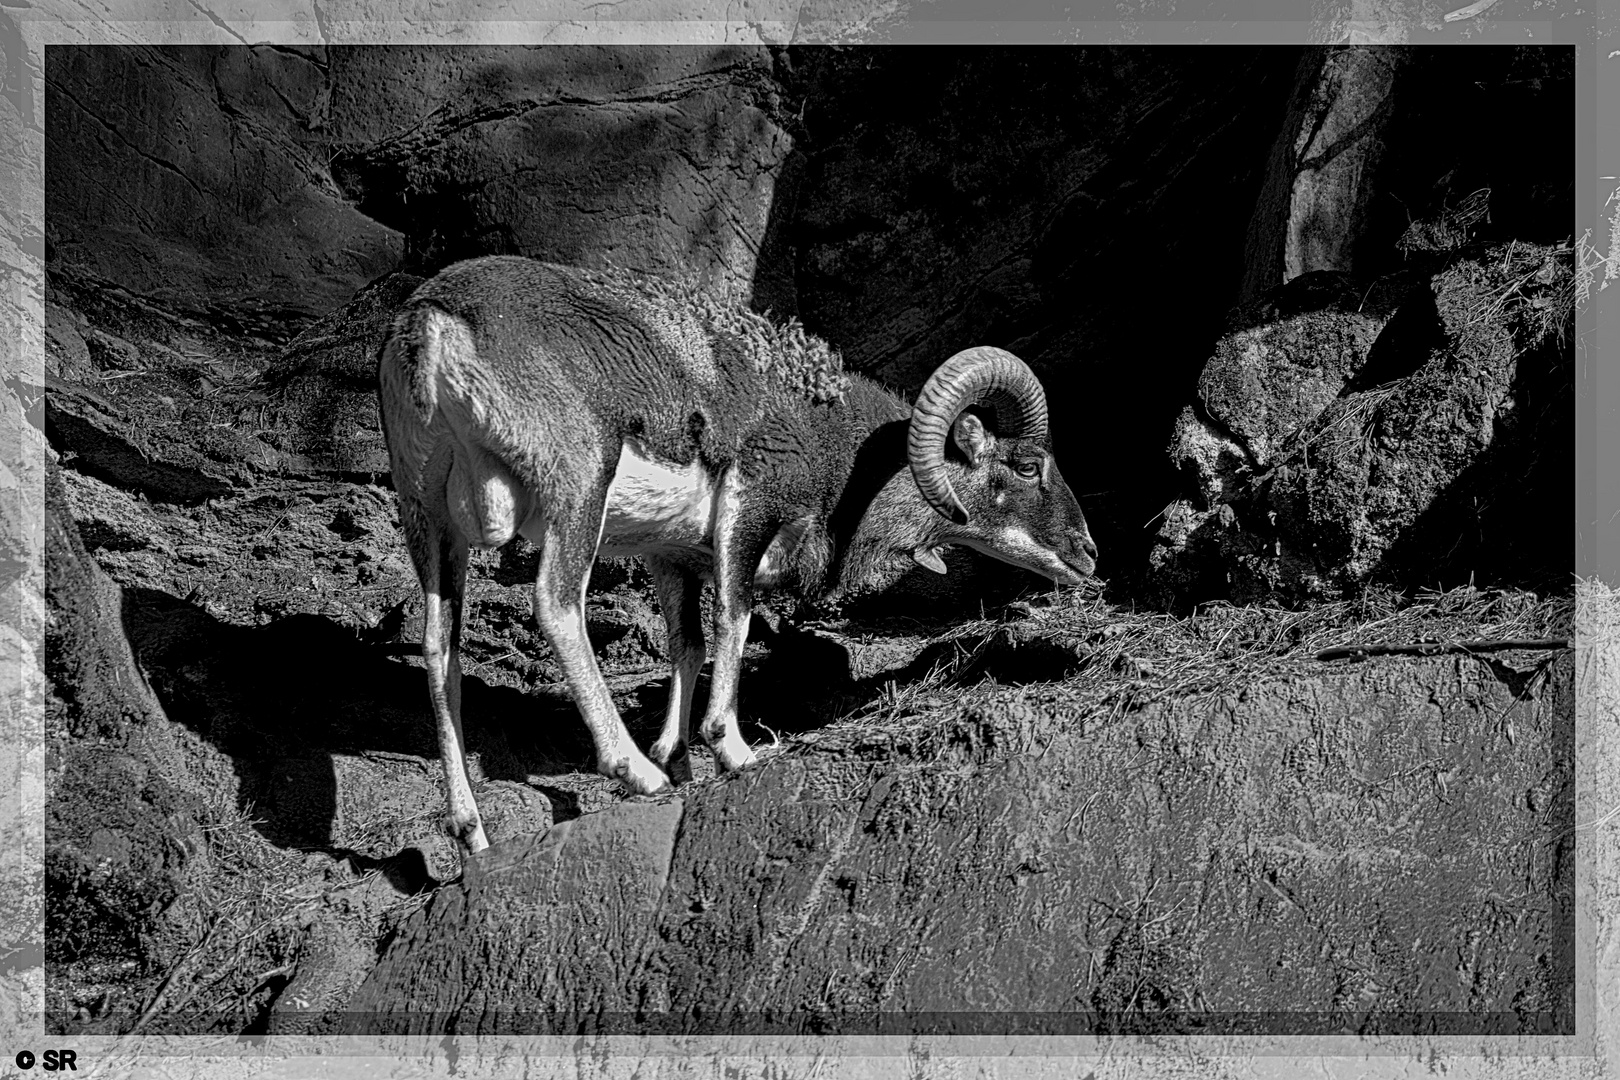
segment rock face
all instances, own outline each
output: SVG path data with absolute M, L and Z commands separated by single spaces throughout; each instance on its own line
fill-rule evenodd
M 324 153 L 330 94 L 325 49 L 120 47 L 48 50 L 45 63 L 50 102 L 45 161 L 48 262 L 235 331 L 283 340 L 373 278 L 394 267 L 404 251 L 400 235 L 357 209 L 331 179 Z
M 400 263 L 431 269 L 473 254 L 519 252 L 550 260 L 695 275 L 706 284 L 747 295 L 771 210 L 776 178 L 792 143 L 778 121 L 780 91 L 765 49 L 721 47 L 541 48 L 176 48 L 53 49 L 47 63 L 51 108 L 46 189 L 52 269 L 110 284 L 227 328 L 282 341 Z
M 1554 504 L 1573 464 L 1570 255 L 1566 249 L 1512 243 L 1473 249 L 1422 277 L 1403 272 L 1359 289 L 1345 274 L 1307 274 L 1240 312 L 1199 379 L 1197 402 L 1183 410 L 1169 451 L 1195 494 L 1168 507 L 1151 562 L 1166 599 L 1290 602 L 1352 595 L 1375 577 L 1419 587 L 1461 575 L 1546 587 L 1567 573 L 1574 527 Z
M 676 46 L 559 49 L 541 46 L 522 48 L 333 49 L 329 74 L 332 135 L 343 148 L 332 161 L 333 177 L 365 214 L 404 233 L 411 265 L 432 268 L 477 254 L 525 254 L 550 261 L 694 276 L 708 286 L 746 296 L 751 286 L 780 167 L 792 144 L 778 121 L 779 104 L 770 51 L 760 48 Z
M 646 932 L 660 917 L 677 834 L 683 819 L 680 799 L 658 803 L 631 803 L 562 823 L 546 833 L 501 845 L 476 873 L 492 875 L 510 903 L 508 933 L 489 934 L 489 895 L 471 888 L 446 894 L 436 913 L 437 931 L 462 945 L 422 959 L 436 970 L 427 978 L 441 986 L 440 993 L 415 999 L 411 1023 L 423 1031 L 444 1030 L 475 1015 L 501 1014 L 514 1000 L 541 1002 L 564 996 L 581 1003 L 581 1011 L 622 1014 L 637 1007 L 622 976 L 646 960 Z M 579 962 L 564 967 L 548 962 L 546 949 L 561 938 L 572 943 Z M 467 990 L 475 1003 L 467 1016 L 459 1015 L 455 994 Z M 367 990 L 350 1007 L 370 1008 Z
M 207 862 L 198 819 L 203 816 L 198 777 L 185 760 L 162 708 L 133 657 L 122 630 L 123 594 L 86 553 L 64 499 L 59 471 L 52 468 L 46 479 L 47 672 L 46 767 L 53 793 L 46 808 L 47 960 L 60 965 L 89 964 L 88 976 L 104 983 L 127 977 L 148 948 L 163 953 L 178 931 L 162 915 L 196 879 L 199 862 Z
M 1110 721 L 1066 715 L 1017 692 L 952 711 L 909 753 L 852 740 L 834 752 L 795 752 L 736 778 L 685 792 L 679 800 L 623 805 L 492 850 L 405 926 L 348 1008 L 348 1031 L 485 1034 L 537 1031 L 1106 1031 L 1363 1030 L 1549 1030 L 1569 1023 L 1573 896 L 1569 844 L 1572 666 L 1565 656 L 1533 684 L 1470 659 L 1388 660 L 1264 681 L 1234 693 L 1141 708 Z

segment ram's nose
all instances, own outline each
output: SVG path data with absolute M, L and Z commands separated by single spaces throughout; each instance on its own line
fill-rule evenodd
M 1082 552 L 1094 563 L 1098 556 L 1098 549 L 1088 531 L 1082 530 L 1076 533 L 1075 542 Z
M 1095 569 L 1098 550 L 1087 528 L 1069 529 L 1068 537 L 1070 548 L 1070 556 L 1067 560 L 1084 574 L 1091 574 Z

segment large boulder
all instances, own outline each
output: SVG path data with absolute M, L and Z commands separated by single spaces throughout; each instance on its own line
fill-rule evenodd
M 775 177 L 792 143 L 779 124 L 769 51 L 755 48 L 212 48 L 54 49 L 46 65 L 52 99 L 47 158 L 48 257 L 51 271 L 117 287 L 232 331 L 283 342 L 405 259 L 415 267 L 493 251 L 522 252 L 563 262 L 608 263 L 683 274 L 747 295 L 771 207 Z
M 476 254 L 519 253 L 558 262 L 599 266 L 609 264 L 696 278 L 707 285 L 747 297 L 772 206 L 777 173 L 793 143 L 782 127 L 770 51 L 759 47 L 435 47 L 333 50 L 330 71 L 332 131 L 341 148 L 332 161 L 333 177 L 367 215 L 404 233 L 413 267 L 433 266 Z
M 399 233 L 357 209 L 327 172 L 330 64 L 325 48 L 131 46 L 115 48 L 52 48 L 45 61 L 50 107 L 46 136 L 47 263 L 51 271 L 106 283 L 239 333 L 282 341 L 399 261 L 404 247 Z
M 686 790 L 679 799 L 623 804 L 488 851 L 404 927 L 345 1010 L 350 1031 L 485 1034 L 586 1031 L 999 1032 L 1319 1030 L 1492 1032 L 1573 1030 L 1573 887 L 1570 853 L 1572 665 L 1567 653 L 1533 676 L 1466 657 L 1374 660 L 1346 669 L 1296 665 L 1231 692 L 1168 698 L 1107 717 L 1079 712 L 1039 685 L 945 704 L 914 737 L 855 723 L 730 780 Z
M 1359 287 L 1340 274 L 1306 275 L 1240 312 L 1199 379 L 1197 400 L 1180 414 L 1170 450 L 1190 492 L 1167 507 L 1151 559 L 1153 583 L 1168 604 L 1213 600 L 1291 602 L 1353 595 L 1373 579 L 1414 587 L 1466 583 L 1470 578 L 1553 588 L 1566 579 L 1573 528 L 1557 496 L 1572 464 L 1573 393 L 1571 341 L 1572 269 L 1568 249 L 1511 243 L 1472 250 L 1417 279 L 1408 271 Z

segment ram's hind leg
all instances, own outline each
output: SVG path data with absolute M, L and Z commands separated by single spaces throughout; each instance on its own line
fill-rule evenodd
M 466 541 L 455 534 L 430 528 L 423 529 L 412 545 L 424 591 L 425 603 L 423 651 L 448 797 L 448 813 L 444 826 L 466 855 L 488 848 L 488 841 L 472 791 L 466 765 L 465 744 L 461 715 L 461 673 L 459 652 L 468 551 Z M 447 607 L 450 625 L 444 626 Z
M 691 708 L 694 688 L 705 659 L 705 646 L 700 609 L 701 581 L 695 573 L 680 564 L 654 556 L 642 556 L 652 576 L 666 623 L 672 671 L 668 703 L 661 735 L 652 748 L 651 759 L 665 767 L 671 780 L 677 784 L 691 781 L 691 771 L 688 753 Z
M 584 612 L 585 594 L 600 537 L 606 497 L 606 484 L 571 508 L 556 502 L 546 508 L 546 516 L 538 536 L 530 535 L 542 549 L 535 591 L 535 614 L 570 687 L 575 703 L 592 735 L 597 754 L 597 771 L 619 780 L 635 793 L 649 794 L 669 787 L 665 774 L 638 749 L 623 724 L 599 668 L 587 635 Z

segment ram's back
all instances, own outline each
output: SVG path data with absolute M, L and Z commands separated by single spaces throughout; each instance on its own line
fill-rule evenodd
M 544 466 L 560 451 L 591 445 L 614 446 L 633 436 L 649 454 L 670 462 L 720 468 L 734 460 L 748 434 L 767 415 L 798 404 L 833 399 L 843 390 L 836 354 L 795 327 L 779 328 L 757 315 L 709 301 L 696 289 L 618 272 L 589 271 L 513 257 L 488 257 L 454 265 L 419 288 L 396 323 L 382 376 L 406 380 L 420 421 L 431 426 L 438 412 L 515 467 Z

